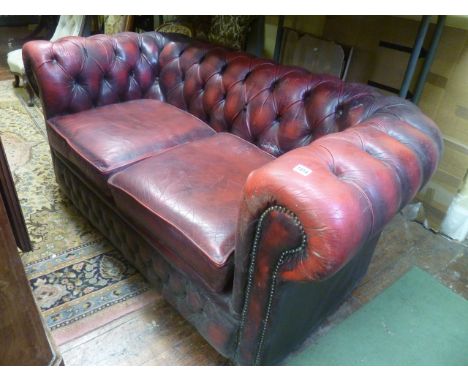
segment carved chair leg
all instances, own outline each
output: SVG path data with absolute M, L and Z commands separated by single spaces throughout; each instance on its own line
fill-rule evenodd
M 27 79 L 27 77 L 25 76 L 23 76 L 23 85 L 27 92 L 29 98 L 27 102 L 28 106 L 31 107 L 34 105 L 34 96 L 35 98 L 34 92 L 31 85 Z
M 19 75 L 13 73 L 14 75 L 13 87 L 16 88 L 18 88 L 20 83 L 20 79 Z

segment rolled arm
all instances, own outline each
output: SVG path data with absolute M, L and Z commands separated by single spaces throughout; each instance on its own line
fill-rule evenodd
M 325 136 L 304 147 L 293 150 L 250 174 L 244 188 L 244 195 L 240 213 L 236 249 L 236 266 L 234 284 L 234 308 L 240 311 L 244 325 L 241 330 L 239 345 L 245 360 L 251 350 L 259 362 L 275 296 L 281 293 L 281 285 L 285 283 L 319 283 L 332 277 L 351 261 L 356 254 L 374 240 L 394 215 L 416 195 L 436 169 L 442 150 L 442 140 L 437 127 L 414 106 L 400 99 L 396 106 L 387 99 L 387 104 L 375 109 L 367 119 L 341 132 Z M 294 217 L 298 229 L 290 229 L 293 240 L 289 237 L 289 251 L 283 248 L 280 255 L 273 250 L 265 251 L 256 249 L 268 235 L 268 227 L 263 227 L 263 238 L 259 228 L 259 217 L 272 206 L 281 206 L 284 213 Z

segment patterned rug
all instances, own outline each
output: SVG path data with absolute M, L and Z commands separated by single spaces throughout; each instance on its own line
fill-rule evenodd
M 7 156 L 26 223 L 33 246 L 33 251 L 20 254 L 35 297 L 45 320 L 58 344 L 64 343 L 154 301 L 156 295 L 142 277 L 80 214 L 60 192 L 55 180 L 42 112 L 38 103 L 33 107 L 26 107 L 26 94 L 23 89 L 13 89 L 11 81 L 0 81 L 0 133 Z

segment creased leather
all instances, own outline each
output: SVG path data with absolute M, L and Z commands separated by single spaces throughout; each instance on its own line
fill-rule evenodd
M 105 192 L 108 193 L 107 180 L 109 176 L 131 164 L 152 156 L 176 145 L 204 138 L 215 134 L 214 130 L 194 116 L 166 103 L 154 100 L 135 100 L 124 103 L 108 105 L 76 113 L 52 118 L 47 121 L 47 128 L 50 145 L 70 161 L 81 168 L 92 181 Z
M 197 280 L 192 279 L 192 274 L 186 274 L 182 271 L 179 263 L 175 263 L 165 260 L 168 252 L 166 248 L 152 246 L 126 222 L 122 219 L 120 213 L 111 205 L 102 201 L 96 194 L 95 189 L 76 175 L 74 167 L 52 149 L 52 157 L 57 180 L 62 190 L 73 203 L 108 239 L 155 287 L 161 291 L 164 298 L 186 319 L 196 328 L 199 332 L 219 353 L 228 358 L 232 358 L 235 350 L 236 336 L 238 323 L 229 311 L 229 294 L 210 292 Z
M 233 253 L 235 245 L 235 233 L 243 186 L 250 172 L 275 159 L 253 145 L 232 134 L 220 133 L 212 137 L 178 146 L 152 158 L 144 160 L 112 176 L 108 181 L 117 207 L 124 213 L 155 242 L 160 242 L 171 250 L 189 266 L 183 267 L 186 273 L 198 273 L 210 289 L 217 291 L 232 288 Z

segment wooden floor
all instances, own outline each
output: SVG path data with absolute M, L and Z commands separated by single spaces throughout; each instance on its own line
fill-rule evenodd
M 60 347 L 66 365 L 224 365 L 230 363 L 215 352 L 197 332 L 170 306 L 160 297 L 155 303 L 121 318 Z M 413 266 L 417 266 L 430 273 L 455 292 L 468 299 L 468 245 L 454 242 L 423 228 L 420 224 L 408 221 L 401 215 L 397 215 L 384 231 L 367 275 L 352 295 L 333 316 L 328 319 L 317 332 L 310 337 L 304 346 L 325 333 L 388 287 Z M 11 78 L 7 69 L 5 56 L 8 49 L 8 39 L 18 34 L 24 34 L 25 30 L 15 31 L 11 28 L 0 28 L 0 79 Z

